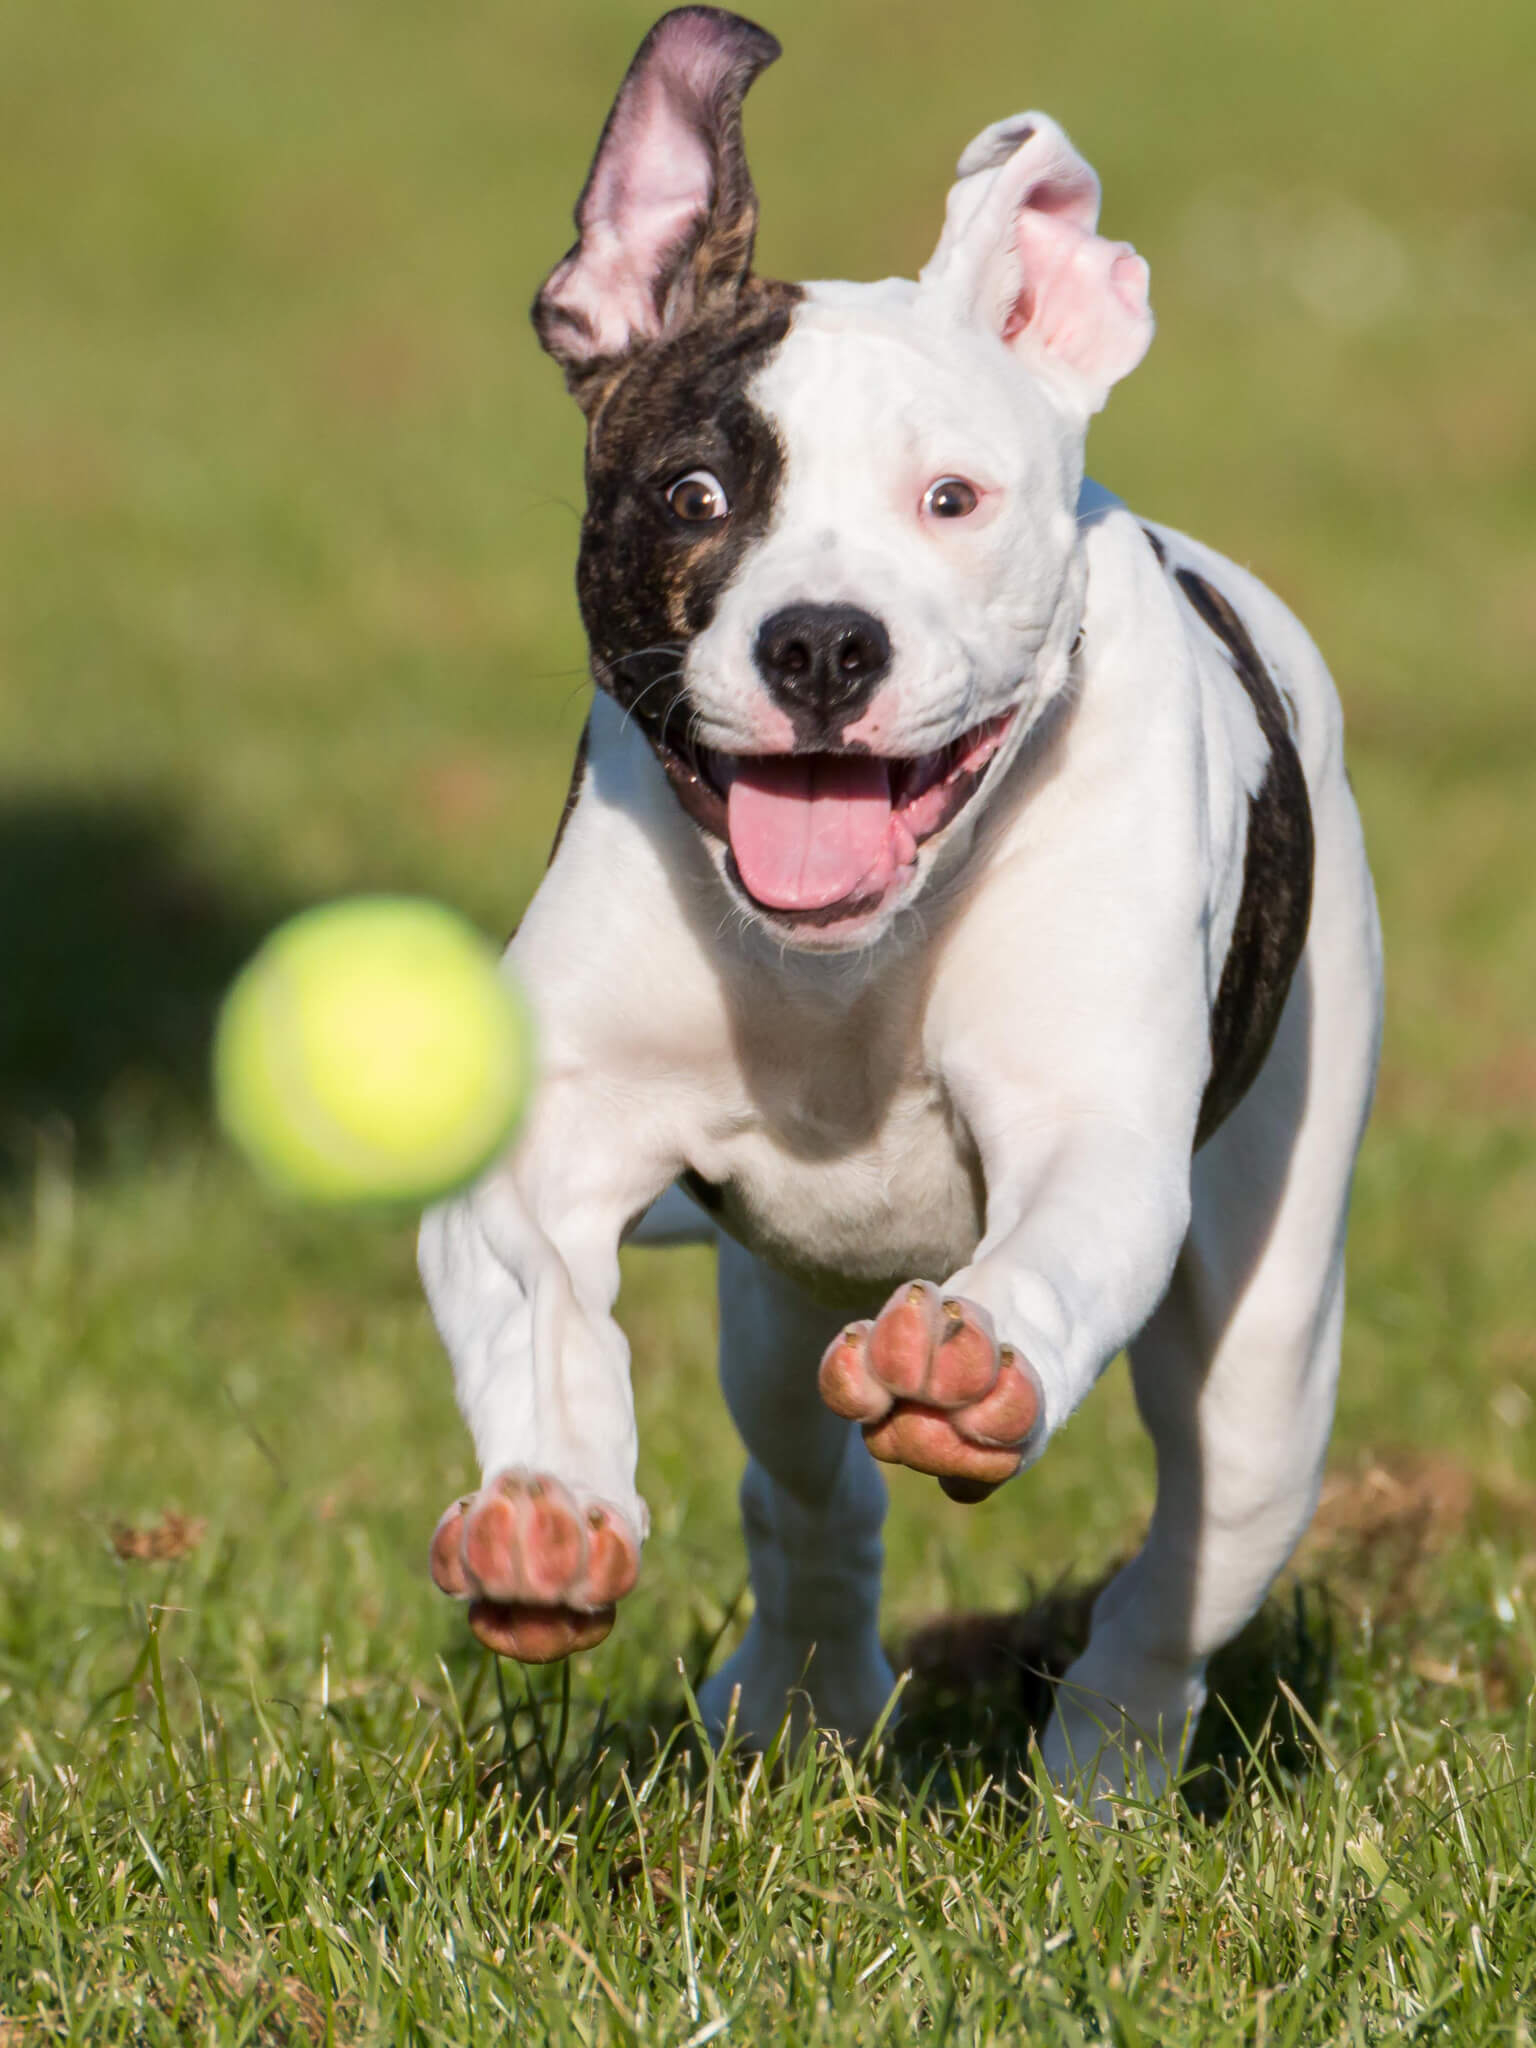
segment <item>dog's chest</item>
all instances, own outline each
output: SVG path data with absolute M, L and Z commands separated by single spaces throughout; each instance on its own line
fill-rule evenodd
M 976 1155 L 942 1089 L 897 1028 L 878 1029 L 855 1016 L 836 1032 L 749 1032 L 743 1048 L 739 1088 L 693 1153 L 693 1186 L 729 1233 L 822 1299 L 852 1311 L 880 1299 L 905 1278 L 928 1277 L 940 1282 L 969 1260 L 981 1232 L 984 1198 Z

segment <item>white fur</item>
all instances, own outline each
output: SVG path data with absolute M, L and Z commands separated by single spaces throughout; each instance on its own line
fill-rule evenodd
M 1045 1406 L 1028 1451 L 1036 1459 L 1122 1346 L 1159 1453 L 1160 1496 L 1146 1548 L 1101 1599 L 1090 1646 L 1063 1688 L 1046 1755 L 1062 1780 L 1116 1785 L 1132 1742 L 1171 1762 L 1202 1697 L 1205 1659 L 1252 1611 L 1309 1518 L 1333 1407 L 1347 1186 L 1374 1074 L 1381 982 L 1374 907 L 1328 673 L 1296 621 L 1250 577 L 1174 534 L 1164 547 L 1222 589 L 1242 614 L 1290 709 L 1315 817 L 1317 872 L 1310 933 L 1277 1039 L 1258 1081 L 1217 1137 L 1190 1161 L 1210 1060 L 1209 1021 L 1241 892 L 1248 805 L 1266 760 L 1251 705 L 1221 646 L 1179 598 L 1132 515 L 1081 474 L 1085 411 L 925 286 L 817 287 L 754 391 L 788 450 L 780 512 L 688 657 L 704 743 L 740 752 L 768 727 L 750 641 L 763 616 L 790 600 L 857 602 L 889 622 L 895 663 L 866 718 L 879 752 L 920 754 L 1014 703 L 1017 725 L 982 794 L 927 847 L 905 892 L 858 939 L 822 950 L 785 941 L 723 878 L 721 854 L 681 811 L 643 735 L 601 694 L 594 704 L 589 772 L 559 852 L 508 953 L 536 1010 L 545 1071 L 517 1151 L 475 1190 L 425 1218 L 420 1263 L 483 1470 L 535 1468 L 644 1522 L 625 1340 L 612 1318 L 621 1233 L 658 1196 L 650 1235 L 673 1240 L 691 1225 L 668 1185 L 687 1167 L 731 1191 L 721 1258 L 723 1387 L 751 1458 L 742 1496 L 757 1606 L 744 1646 L 705 1690 L 706 1712 L 766 1736 L 802 1682 L 820 1721 L 861 1733 L 891 1684 L 876 1628 L 884 1489 L 856 1431 L 820 1406 L 815 1365 L 843 1319 L 916 1274 L 981 1303 L 1038 1374 Z M 952 470 L 997 493 L 988 521 L 935 533 L 916 514 L 923 484 Z

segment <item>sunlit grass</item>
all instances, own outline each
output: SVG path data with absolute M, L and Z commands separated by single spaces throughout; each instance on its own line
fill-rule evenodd
M 768 12 L 788 54 L 751 103 L 766 267 L 795 275 L 909 273 L 928 254 L 952 157 L 985 122 L 1030 103 L 1057 112 L 1105 176 L 1105 222 L 1151 258 L 1160 338 L 1093 434 L 1094 468 L 1137 503 L 1250 561 L 1301 611 L 1338 673 L 1386 927 L 1391 1012 L 1380 1100 L 1357 1184 L 1341 1422 L 1317 1535 L 1253 1632 L 1223 1661 L 1188 1785 L 1107 1827 L 1041 1796 L 1027 1747 L 1048 1667 L 1082 1626 L 1082 1592 L 1135 1542 L 1151 1497 L 1151 1460 L 1118 1368 L 1027 1481 L 969 1515 L 911 1474 L 894 1480 L 886 1616 L 892 1644 L 946 1612 L 1003 1615 L 920 1671 L 880 1752 L 709 1761 L 691 1735 L 687 1691 L 744 1623 L 736 1445 L 712 1386 L 712 1273 L 704 1254 L 630 1254 L 622 1310 L 634 1342 L 651 1544 L 614 1637 L 564 1674 L 497 1673 L 425 1578 L 425 1539 L 470 1465 L 402 1228 L 270 1209 L 206 1131 L 202 1066 L 212 1002 L 261 931 L 303 901 L 357 886 L 420 888 L 506 930 L 539 878 L 583 712 L 584 664 L 570 587 L 580 486 L 580 425 L 525 326 L 533 288 L 558 253 L 606 97 L 653 10 L 639 0 L 585 0 L 539 17 L 470 0 L 227 6 L 22 0 L 0 27 L 0 2041 L 1016 2042 L 1531 2042 L 1536 1993 L 1532 1721 L 1536 1580 L 1536 692 L 1536 388 L 1528 371 L 1536 276 L 1533 10 L 1502 0 L 1463 13 L 1215 6 L 783 5 Z

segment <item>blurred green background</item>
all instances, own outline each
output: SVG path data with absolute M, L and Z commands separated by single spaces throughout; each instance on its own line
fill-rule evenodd
M 505 931 L 539 878 L 583 716 L 584 660 L 571 588 L 580 488 L 580 422 L 527 328 L 526 305 L 559 253 L 601 119 L 651 7 L 578 0 L 547 10 L 475 0 L 9 0 L 0 31 L 0 1773 L 35 1756 L 39 1730 L 72 1730 L 137 1653 L 142 1569 L 115 1556 L 110 1530 L 176 1508 L 209 1526 L 172 1588 L 178 1648 L 210 1687 L 243 1673 L 309 1696 L 328 1640 L 331 1687 L 391 1683 L 468 1654 L 461 1618 L 425 1582 L 426 1537 L 471 1464 L 400 1227 L 276 1211 L 208 1134 L 202 1082 L 207 1026 L 223 980 L 272 920 L 307 901 L 360 887 L 425 890 Z M 1106 227 L 1149 257 L 1160 337 L 1092 435 L 1093 469 L 1148 514 L 1183 525 L 1264 574 L 1306 619 L 1336 671 L 1386 923 L 1391 1017 L 1379 1105 L 1359 1179 L 1338 1470 L 1405 1453 L 1452 1461 L 1473 1485 L 1472 1531 L 1494 1576 L 1530 1572 L 1536 1407 L 1536 574 L 1536 222 L 1536 11 L 1524 0 L 1445 6 L 1088 1 L 1073 8 L 779 0 L 765 14 L 787 49 L 748 107 L 766 271 L 793 276 L 910 274 L 933 245 L 952 160 L 976 129 L 1024 105 L 1058 115 L 1104 178 Z M 653 1533 L 644 1579 L 610 1644 L 578 1666 L 578 1687 L 639 1701 L 721 1623 L 740 1585 L 735 1445 L 710 1383 L 711 1281 L 704 1256 L 644 1254 L 627 1269 Z M 1031 1579 L 1097 1571 L 1132 1538 L 1148 1502 L 1148 1462 L 1118 1370 L 1025 1484 L 969 1517 L 912 1477 L 895 1480 L 888 1601 L 893 1627 L 953 1601 L 1013 1602 Z

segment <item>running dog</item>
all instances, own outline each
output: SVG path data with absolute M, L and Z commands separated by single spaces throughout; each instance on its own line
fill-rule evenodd
M 1113 1793 L 1138 1746 L 1155 1775 L 1178 1765 L 1211 1654 L 1249 1618 L 1310 1521 L 1331 1424 L 1340 1347 L 1347 1197 L 1378 1058 L 1381 976 L 1378 924 L 1330 675 L 1300 624 L 1249 574 L 1084 481 L 1087 422 L 1150 344 L 1147 265 L 1098 231 L 1099 181 L 1053 120 L 1027 112 L 987 128 L 962 154 L 937 248 L 916 282 L 786 284 L 753 274 L 756 203 L 740 133 L 743 94 L 779 45 L 734 14 L 686 6 L 655 25 L 620 88 L 577 210 L 578 240 L 539 293 L 534 323 L 587 420 L 587 498 L 577 582 L 597 690 L 556 854 L 508 952 L 536 1010 L 543 1076 L 517 1147 L 470 1192 L 424 1219 L 419 1263 L 485 1480 L 439 1523 L 432 1571 L 494 1650 L 540 1662 L 600 1641 L 637 1576 L 644 1537 L 627 1345 L 612 1315 L 624 1237 L 717 1236 L 723 1393 L 748 1451 L 741 1504 L 756 1607 L 741 1646 L 700 1695 L 706 1718 L 764 1740 L 799 1697 L 820 1724 L 859 1736 L 885 1708 L 894 1680 L 878 1635 L 884 1461 L 933 1475 L 954 1500 L 974 1503 L 1036 1461 L 1122 1347 L 1157 1451 L 1158 1495 L 1145 1545 L 1097 1600 L 1089 1646 L 1062 1682 L 1043 1753 L 1062 1783 Z

